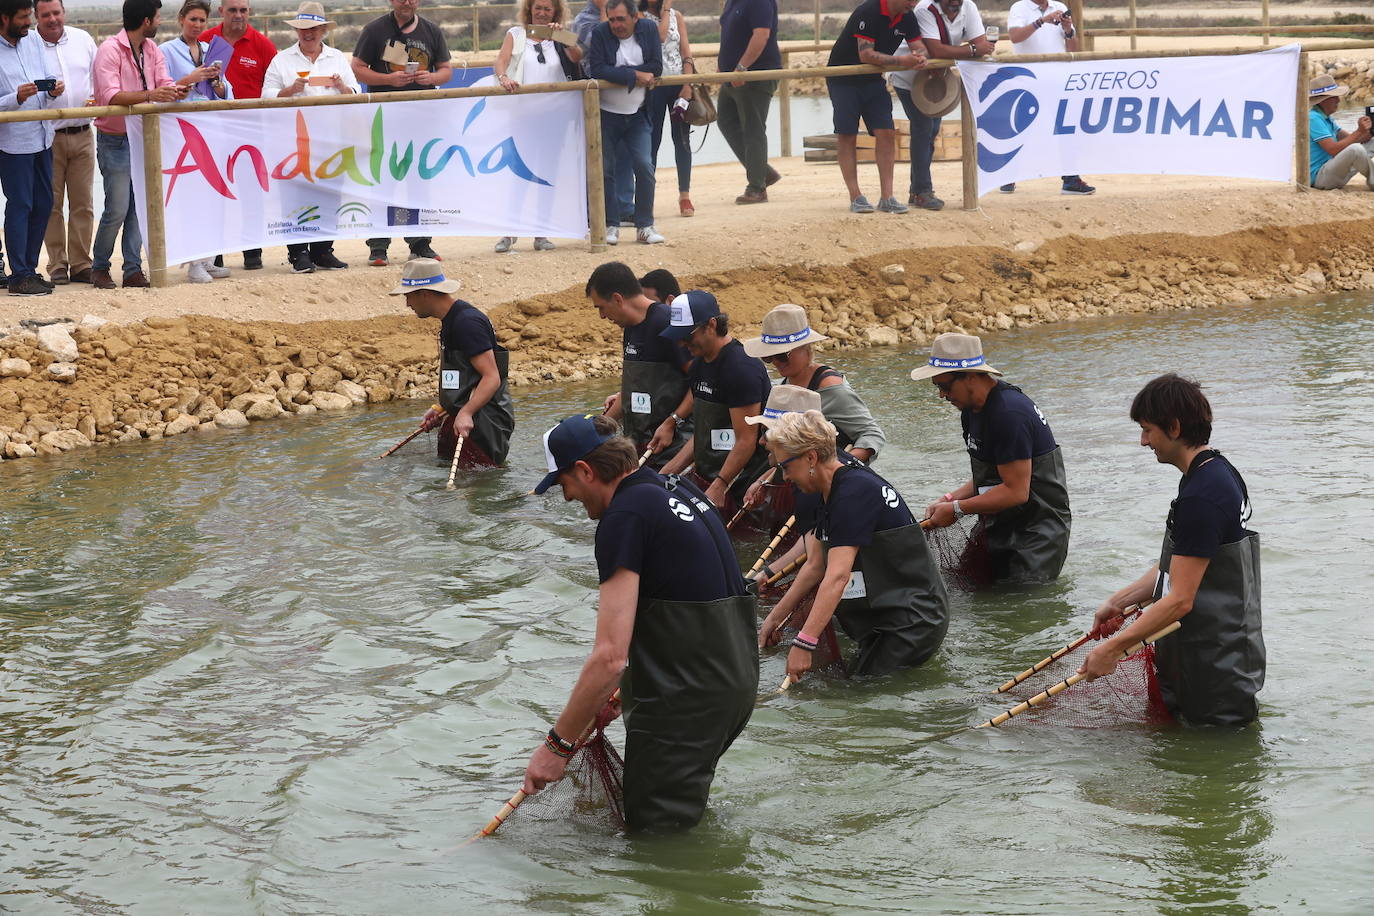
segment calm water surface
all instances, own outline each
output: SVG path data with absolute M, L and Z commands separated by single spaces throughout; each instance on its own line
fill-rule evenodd
M 454 493 L 422 442 L 383 462 L 375 456 L 414 425 L 419 403 L 0 465 L 0 910 L 28 913 L 299 913 L 526 912 L 1368 913 L 1374 910 L 1374 722 L 1369 670 L 1374 434 L 1374 308 L 1367 299 L 1330 298 L 1036 328 L 995 337 L 989 355 L 1039 402 L 1065 449 L 1075 516 L 1072 551 L 1063 579 L 1045 588 L 958 598 L 944 651 L 923 669 L 874 682 L 811 682 L 765 704 L 722 765 L 706 822 L 685 838 L 632 842 L 595 822 L 512 821 L 496 838 L 456 850 L 518 785 L 526 758 L 560 708 L 594 633 L 593 528 L 576 504 L 523 496 L 543 472 L 539 436 L 557 417 L 598 404 L 610 382 L 519 393 L 519 429 L 510 469 L 468 476 Z M 990 688 L 1084 630 L 1100 598 L 1151 563 L 1178 475 L 1141 449 L 1124 411 L 1140 383 L 1168 368 L 1206 379 L 1219 418 L 1214 440 L 1247 476 L 1264 542 L 1264 609 L 1270 664 L 1260 726 L 1232 734 L 1132 726 L 1080 730 L 1027 721 L 928 740 L 1001 710 Z M 905 378 L 912 354 L 874 351 L 837 356 L 889 432 L 880 469 L 918 506 L 967 475 L 954 412 Z M 783 658 L 767 656 L 762 682 L 781 680 Z

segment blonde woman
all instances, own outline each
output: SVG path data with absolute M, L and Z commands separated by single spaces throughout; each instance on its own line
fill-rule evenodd
M 817 591 L 811 610 L 788 655 L 787 674 L 796 681 L 811 668 L 811 655 L 832 616 L 858 647 L 850 669 L 857 674 L 879 675 L 924 663 L 939 649 L 948 625 L 947 594 L 920 527 L 897 490 L 867 467 L 844 466 L 836 457 L 836 428 L 816 409 L 786 414 L 772 421 L 766 442 L 774 463 L 802 493 L 820 494 L 823 501 L 815 529 L 806 535 L 806 561 L 789 590 L 760 627 L 760 646 L 778 643 L 780 625 L 814 587 Z
M 565 46 L 551 39 L 536 39 L 529 34 L 528 26 L 543 26 L 561 30 L 566 11 L 562 0 L 523 0 L 520 12 L 520 25 L 512 27 L 505 35 L 494 69 L 498 84 L 509 92 L 524 84 L 532 84 L 571 81 L 578 78 L 575 65 L 583 58 L 579 46 Z M 496 253 L 511 252 L 518 237 L 502 237 L 495 246 Z M 552 250 L 556 246 L 547 237 L 535 237 L 533 246 L 536 251 Z

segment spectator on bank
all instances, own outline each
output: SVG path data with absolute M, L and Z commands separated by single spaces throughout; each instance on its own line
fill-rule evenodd
M 45 242 L 49 280 L 57 285 L 91 282 L 91 244 L 94 220 L 93 191 L 95 155 L 90 118 L 55 120 L 52 148 L 52 209 L 48 219 Z M 62 75 L 65 91 L 47 106 L 56 109 L 82 108 L 93 93 L 91 73 L 97 46 L 87 31 L 66 25 L 63 0 L 38 0 L 35 10 L 46 72 Z M 64 220 L 64 199 L 70 210 L 70 220 Z
M 1010 9 L 1008 20 L 1008 31 L 1014 54 L 1052 54 L 1079 50 L 1079 42 L 1071 14 L 1066 5 L 1058 0 L 1017 0 Z M 1089 185 L 1078 175 L 1063 175 L 1061 179 L 1061 194 L 1086 195 L 1095 193 L 1095 187 Z M 1012 183 L 999 188 L 1004 193 L 1013 193 L 1016 186 Z
M 186 0 L 178 14 L 178 23 L 182 34 L 159 45 L 166 59 L 169 75 L 178 80 L 189 76 L 195 71 L 205 66 L 205 56 L 209 49 L 208 43 L 199 40 L 208 23 L 210 8 L 208 0 Z M 187 101 L 206 101 L 232 98 L 232 89 L 217 67 L 213 67 L 214 77 L 205 83 L 193 83 L 188 86 Z M 187 265 L 187 279 L 194 283 L 206 283 L 218 278 L 228 277 L 230 273 L 228 268 L 215 264 L 213 257 L 191 261 Z
M 327 18 L 321 3 L 305 0 L 292 18 L 282 20 L 297 31 L 297 43 L 281 51 L 273 60 L 264 79 L 263 94 L 268 97 L 306 97 L 351 94 L 359 92 L 359 85 L 353 73 L 349 56 L 324 43 L 325 34 L 335 23 Z M 316 270 L 342 270 L 349 266 L 335 256 L 332 239 L 287 244 L 288 255 L 293 273 L 310 273 Z
M 123 0 L 121 31 L 103 41 L 97 50 L 92 72 L 96 106 L 126 106 L 154 102 L 175 102 L 184 97 L 187 90 L 171 79 L 162 53 L 154 41 L 160 22 L 160 0 Z M 123 287 L 144 289 L 150 285 L 142 270 L 141 253 L 142 239 L 135 208 L 131 173 L 130 152 L 124 116 L 106 116 L 95 119 L 97 158 L 106 202 L 93 241 L 92 283 L 96 288 L 109 289 L 116 287 L 110 273 L 116 237 L 121 236 Z
M 509 92 L 523 84 L 551 83 L 577 80 L 580 70 L 578 64 L 582 58 L 581 48 L 576 46 L 569 48 L 551 39 L 535 39 L 528 34 L 527 27 L 534 25 L 561 29 L 566 13 L 562 0 L 524 0 L 520 9 L 520 24 L 511 28 L 504 38 L 494 69 L 499 84 Z M 495 246 L 496 253 L 510 252 L 518 239 L 514 237 L 502 237 Z M 554 243 L 545 237 L 535 237 L 533 247 L 538 251 L 554 249 Z
M 897 144 L 890 96 L 882 74 L 858 74 L 826 78 L 827 89 L 832 103 L 834 129 L 837 136 L 838 164 L 849 195 L 850 210 L 855 213 L 873 213 L 874 207 L 861 192 L 857 170 L 857 137 L 860 118 L 875 139 L 875 158 L 879 174 L 880 196 L 877 209 L 884 212 L 905 213 L 909 209 L 893 194 L 893 175 Z M 912 70 L 925 66 L 926 55 L 916 18 L 911 12 L 917 0 L 863 0 L 850 16 L 832 47 L 827 66 L 880 65 L 904 64 Z M 911 53 L 898 59 L 893 53 L 904 43 Z
M 8 287 L 10 296 L 48 295 L 54 285 L 38 276 L 37 262 L 52 204 L 52 163 L 53 121 L 0 122 L 0 187 L 5 195 L 4 232 L 10 247 L 12 274 Z M 33 0 L 0 0 L 0 111 L 40 110 L 64 92 L 64 82 L 47 75 L 40 36 L 30 34 L 33 21 Z M 42 87 L 35 81 L 44 79 Z
M 655 245 L 666 240 L 654 227 L 655 168 L 650 156 L 651 132 L 648 113 L 647 90 L 662 71 L 661 45 L 656 24 L 640 17 L 633 0 L 608 0 L 606 7 L 607 21 L 594 29 L 588 56 L 588 69 L 592 78 L 610 81 L 624 87 L 601 91 L 600 98 L 607 221 L 606 242 L 617 245 L 620 219 L 612 214 L 616 212 L 615 180 L 617 165 L 614 149 L 617 143 L 625 142 L 633 161 L 635 180 L 635 224 L 637 241 Z
M 1342 188 L 1358 173 L 1364 176 L 1367 188 L 1374 191 L 1374 170 L 1371 166 L 1371 157 L 1364 145 L 1372 138 L 1371 119 L 1367 116 L 1359 117 L 1355 131 L 1347 132 L 1337 127 L 1332 117 L 1349 88 L 1338 84 L 1328 75 L 1319 75 L 1309 80 L 1309 175 L 1311 187 L 1325 191 Z
M 633 223 L 634 195 L 634 172 L 632 160 L 625 146 L 622 142 L 614 151 L 617 163 L 615 188 L 618 214 L 622 223 Z M 588 69 L 587 53 L 591 45 L 591 37 L 597 26 L 606 21 L 606 0 L 587 0 L 585 6 L 573 19 L 572 30 L 577 36 L 583 55 L 582 68 L 584 76 L 591 78 Z
M 274 44 L 264 35 L 250 25 L 252 11 L 249 0 L 222 0 L 220 8 L 221 23 L 203 33 L 202 38 L 208 42 L 217 35 L 230 44 L 233 50 L 224 74 L 232 87 L 233 99 L 260 99 L 266 71 L 277 52 Z M 243 250 L 244 270 L 262 269 L 262 249 Z M 217 258 L 214 264 L 222 266 L 222 258 Z
M 652 130 L 651 159 L 657 163 L 663 132 L 664 117 L 668 116 L 677 172 L 680 216 L 689 217 L 695 213 L 690 197 L 692 154 L 690 143 L 690 126 L 685 119 L 686 106 L 692 97 L 691 85 L 654 86 L 649 93 L 649 113 Z M 658 23 L 659 35 L 662 45 L 663 77 L 697 73 L 689 42 L 685 17 L 673 7 L 673 0 L 640 0 L 640 10 Z
M 775 80 L 737 81 L 720 85 L 717 106 L 719 128 L 737 159 L 745 167 L 747 184 L 744 192 L 736 198 L 737 205 L 768 202 L 766 188 L 780 180 L 781 175 L 768 164 L 767 116 L 777 84 Z M 720 19 L 719 72 L 739 72 L 781 69 L 781 56 L 777 41 L 778 19 L 778 0 L 726 0 Z
M 387 92 L 435 89 L 447 83 L 452 75 L 449 50 L 442 32 L 437 24 L 418 15 L 419 0 L 390 0 L 391 11 L 367 24 L 363 29 L 353 52 L 351 67 L 356 80 L 367 87 L 369 92 Z M 391 238 L 369 238 L 369 266 L 382 267 L 387 265 Z M 411 257 L 441 260 L 431 247 L 432 237 L 405 237 Z

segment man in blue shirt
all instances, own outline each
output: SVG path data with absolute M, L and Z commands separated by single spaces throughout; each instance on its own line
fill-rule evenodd
M 1359 118 L 1357 129 L 1352 132 L 1343 131 L 1335 125 L 1332 116 L 1339 106 L 1341 98 L 1349 92 L 1349 87 L 1339 85 L 1326 74 L 1312 78 L 1309 84 L 1310 183 L 1313 188 L 1324 190 L 1343 188 L 1357 172 L 1364 176 L 1368 188 L 1374 191 L 1374 172 L 1370 164 L 1370 155 L 1363 145 L 1374 135 L 1371 131 L 1371 120 L 1368 116 Z
M 52 161 L 53 121 L 0 123 L 0 187 L 5 195 L 4 234 L 10 248 L 13 275 L 9 283 L 9 294 L 19 296 L 48 295 L 54 285 L 38 276 L 37 263 L 52 205 Z M 33 0 L 0 0 L 0 111 L 39 110 L 46 100 L 58 97 L 66 90 L 63 82 L 48 75 L 39 36 L 29 34 L 33 20 Z
M 767 202 L 766 188 L 780 180 L 781 175 L 768 164 L 766 127 L 768 113 L 777 84 L 775 80 L 737 81 L 720 86 L 717 106 L 719 130 L 746 171 L 747 185 L 743 194 L 736 198 L 737 205 Z M 778 19 L 777 0 L 726 0 L 720 19 L 720 39 L 717 63 L 720 72 L 781 69 L 781 56 L 777 41 Z

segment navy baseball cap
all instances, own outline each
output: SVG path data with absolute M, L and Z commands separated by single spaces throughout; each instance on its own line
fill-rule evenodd
M 716 298 L 710 293 L 699 289 L 689 291 L 675 298 L 669 306 L 671 315 L 669 326 L 660 332 L 660 336 L 673 340 L 685 340 L 694 329 L 721 313 Z
M 558 476 L 605 442 L 613 438 L 615 433 L 602 434 L 596 430 L 593 420 L 594 414 L 569 416 L 546 432 L 543 440 L 547 463 L 548 473 L 532 491 L 537 495 L 543 493 L 558 482 Z

